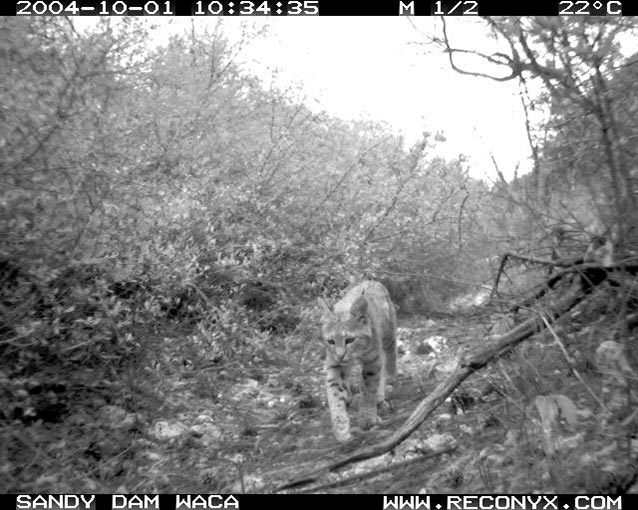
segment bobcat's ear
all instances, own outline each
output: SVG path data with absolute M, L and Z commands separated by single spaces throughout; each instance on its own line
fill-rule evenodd
M 356 299 L 351 306 L 350 312 L 353 317 L 360 321 L 367 320 L 367 312 L 368 304 L 366 299 L 362 295 Z
M 322 310 L 322 313 L 324 317 L 333 315 L 332 309 L 331 308 L 327 301 L 323 298 L 319 296 L 317 300 Z

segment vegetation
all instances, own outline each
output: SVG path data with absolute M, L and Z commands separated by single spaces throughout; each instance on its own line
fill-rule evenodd
M 638 220 L 636 150 L 638 96 L 636 55 L 626 55 L 626 39 L 636 35 L 636 21 L 628 18 L 486 18 L 486 31 L 509 47 L 509 53 L 484 54 L 454 46 L 444 29 L 431 41 L 449 54 L 453 68 L 468 73 L 455 58 L 470 55 L 494 66 L 486 78 L 520 81 L 534 161 L 533 173 L 507 181 L 488 183 L 471 178 L 465 159 L 445 160 L 432 154 L 439 137 L 429 132 L 411 146 L 382 123 L 344 121 L 310 108 L 292 92 L 268 88 L 239 64 L 243 43 L 232 45 L 219 29 L 190 31 L 157 45 L 154 27 L 135 18 L 104 19 L 83 32 L 68 18 L 1 18 L 0 23 L 0 228 L 0 488 L 4 492 L 174 492 L 271 491 L 298 475 L 302 466 L 335 456 L 323 390 L 316 296 L 335 297 L 352 282 L 371 277 L 386 284 L 399 311 L 402 379 L 396 390 L 394 412 L 382 428 L 359 439 L 370 444 L 397 427 L 451 370 L 458 350 L 473 349 L 521 324 L 535 324 L 523 343 L 495 353 L 484 370 L 465 374 L 476 380 L 451 387 L 449 407 L 402 441 L 399 452 L 408 460 L 393 470 L 357 471 L 314 490 L 478 492 L 579 491 L 624 491 L 636 480 L 635 397 Z M 468 314 L 466 303 L 498 276 L 490 306 Z M 566 296 L 579 302 L 552 313 Z M 525 94 L 532 82 L 541 94 Z M 261 35 L 247 32 L 245 42 Z

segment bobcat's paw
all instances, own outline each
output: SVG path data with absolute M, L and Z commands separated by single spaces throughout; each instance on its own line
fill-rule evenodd
M 336 432 L 334 433 L 336 440 L 340 443 L 345 443 L 349 442 L 353 438 L 352 434 L 350 430 L 346 431 L 342 431 L 338 433 Z
M 382 423 L 382 420 L 374 413 L 365 412 L 361 413 L 360 420 L 359 420 L 361 428 L 364 430 L 370 429 L 371 428 Z
M 391 400 L 386 399 L 381 402 L 378 403 L 378 408 L 380 412 L 390 412 L 394 411 L 393 405 Z

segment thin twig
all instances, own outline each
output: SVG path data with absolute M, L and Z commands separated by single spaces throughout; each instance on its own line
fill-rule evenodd
M 544 259 L 533 257 L 526 256 L 515 253 L 508 252 L 503 256 L 517 259 L 521 261 L 541 265 L 561 267 L 571 267 L 578 263 L 582 263 L 583 259 L 582 258 L 564 259 L 557 259 L 553 260 L 549 259 Z
M 551 325 L 543 313 L 540 313 L 541 320 L 543 321 L 547 329 L 552 335 L 556 343 L 563 353 L 570 369 L 585 388 L 604 411 L 608 411 L 604 403 L 586 383 L 579 372 L 575 367 L 574 361 L 569 354 L 564 345 Z

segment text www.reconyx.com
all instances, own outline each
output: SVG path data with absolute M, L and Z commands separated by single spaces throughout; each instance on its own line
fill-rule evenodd
M 427 510 L 622 510 L 622 500 L 620 496 L 586 496 L 580 495 L 560 500 L 558 496 L 529 495 L 525 496 L 492 496 L 488 495 L 478 496 L 471 496 L 454 496 L 436 497 L 436 501 L 431 501 L 430 496 L 384 496 L 383 503 L 383 510 L 416 510 L 420 509 Z

